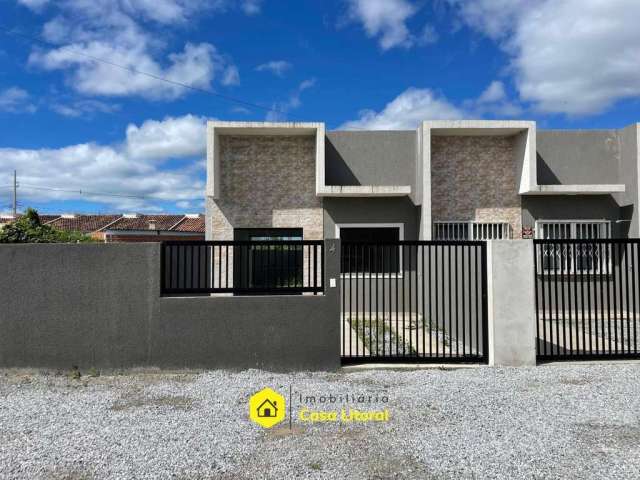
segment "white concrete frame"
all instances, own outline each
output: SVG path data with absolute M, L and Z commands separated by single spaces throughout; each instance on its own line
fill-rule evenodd
M 259 135 L 314 136 L 316 141 L 316 184 L 320 174 L 324 180 L 324 170 L 319 171 L 319 165 L 324 165 L 324 148 L 325 128 L 324 123 L 309 122 L 305 123 L 295 122 L 241 122 L 207 121 L 207 171 L 206 196 L 217 200 L 220 195 L 220 164 L 218 139 L 220 135 L 246 135 L 255 136 Z
M 521 140 L 519 153 L 521 157 L 520 180 L 519 190 L 521 194 L 528 189 L 532 181 L 535 182 L 536 176 L 536 124 L 532 121 L 463 120 L 437 120 L 435 121 L 423 121 L 417 130 L 418 153 L 416 179 L 416 191 L 412 197 L 414 204 L 421 206 L 421 213 L 419 233 L 419 240 L 430 240 L 432 236 L 432 227 L 431 168 L 431 140 L 432 136 L 444 135 L 449 136 L 508 136 L 519 135 Z
M 404 240 L 404 223 L 341 223 L 339 224 L 335 224 L 335 232 L 336 238 L 340 239 L 340 232 L 341 228 L 399 228 L 399 240 L 402 241 Z
M 340 232 L 341 228 L 399 228 L 399 241 L 404 241 L 404 223 L 342 223 L 340 224 L 335 224 L 335 238 L 340 239 Z M 341 273 L 341 278 L 403 278 L 403 271 L 401 267 L 403 264 L 403 254 L 402 249 L 400 249 L 399 256 L 399 273 L 395 274 L 381 275 L 361 274 L 357 274 L 348 275 L 344 273 Z

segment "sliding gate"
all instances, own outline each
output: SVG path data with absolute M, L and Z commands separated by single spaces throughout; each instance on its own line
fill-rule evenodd
M 402 241 L 390 243 L 342 243 L 341 354 L 343 363 L 384 362 L 487 362 L 487 340 L 486 243 L 477 241 Z
M 640 239 L 562 240 L 534 240 L 536 284 L 537 337 L 537 354 L 538 360 L 640 358 L 639 344 L 640 316 Z

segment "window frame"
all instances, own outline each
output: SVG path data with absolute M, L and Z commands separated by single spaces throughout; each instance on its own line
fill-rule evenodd
M 335 232 L 336 238 L 341 240 L 340 232 L 342 228 L 361 228 L 363 229 L 368 228 L 372 229 L 379 228 L 398 228 L 398 238 L 400 242 L 404 241 L 404 223 L 335 223 Z M 371 275 L 371 273 L 351 273 L 349 274 L 341 272 L 341 278 L 373 278 L 388 279 L 403 278 L 403 255 L 402 248 L 399 248 L 398 267 L 398 273 L 378 274 Z
M 557 220 L 535 219 L 534 235 L 534 239 L 542 241 L 548 240 L 551 244 L 554 240 L 587 240 L 607 240 L 612 238 L 612 221 L 604 219 L 569 219 Z M 612 271 L 612 258 L 610 253 L 607 261 L 600 270 L 596 266 L 596 262 L 592 263 L 592 268 L 584 269 L 576 269 L 575 261 L 572 256 L 567 269 L 562 266 L 559 268 L 545 268 L 543 263 L 542 250 L 540 250 L 539 255 L 536 259 L 537 264 L 540 275 L 551 275 L 555 274 L 564 275 L 578 275 L 582 273 L 589 275 L 599 274 L 602 275 L 610 275 Z M 605 236 L 597 238 L 577 238 L 578 225 L 605 225 Z M 544 225 L 569 225 L 569 237 L 555 239 L 542 237 L 542 229 Z M 610 245 L 605 247 L 610 250 Z
M 487 222 L 472 220 L 463 221 L 457 220 L 438 220 L 432 222 L 432 239 L 438 241 L 477 241 L 500 240 L 509 240 L 513 238 L 513 229 L 510 223 L 505 221 L 495 222 Z M 466 229 L 468 235 L 464 238 L 437 238 L 438 226 L 442 227 L 451 231 L 456 232 L 460 230 L 464 231 Z M 496 229 L 503 233 L 502 238 L 482 238 L 482 235 L 474 235 L 474 230 L 479 232 L 484 230 L 488 233 Z

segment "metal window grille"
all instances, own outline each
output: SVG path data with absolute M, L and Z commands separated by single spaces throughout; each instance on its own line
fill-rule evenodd
M 600 273 L 605 274 L 610 271 L 611 261 L 611 256 L 604 246 L 604 258 L 599 258 L 603 254 L 603 250 L 590 243 L 579 243 L 572 248 L 566 243 L 556 243 L 552 240 L 599 240 L 611 238 L 611 225 L 609 221 L 601 220 L 580 221 L 567 220 L 563 221 L 537 221 L 535 237 L 538 240 L 549 240 L 549 243 L 541 243 L 538 258 L 538 271 L 544 273 L 573 274 L 580 272 Z
M 500 240 L 512 238 L 512 229 L 510 224 L 505 222 L 486 222 L 464 221 L 439 221 L 433 223 L 433 240 L 439 241 L 480 240 Z

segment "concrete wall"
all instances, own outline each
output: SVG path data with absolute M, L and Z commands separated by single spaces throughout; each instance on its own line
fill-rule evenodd
M 583 220 L 604 219 L 612 221 L 612 235 L 617 238 L 636 237 L 640 236 L 640 224 L 637 211 L 638 193 L 638 145 L 637 124 L 621 130 L 539 130 L 537 137 L 537 179 L 539 184 L 549 185 L 570 184 L 625 184 L 626 192 L 611 195 L 553 196 L 538 197 L 534 196 L 525 196 L 522 201 L 523 215 L 523 226 L 533 227 L 536 220 L 585 219 Z
M 515 239 L 521 237 L 521 201 L 518 191 L 520 179 L 516 177 L 521 165 L 517 158 L 519 137 L 515 136 L 431 136 L 431 196 L 433 221 L 463 221 L 474 220 L 482 222 L 508 222 L 512 227 Z
M 136 366 L 230 368 L 264 368 L 278 370 L 311 369 L 331 369 L 339 366 L 339 288 L 328 288 L 323 296 L 288 296 L 160 298 L 160 248 L 159 244 L 45 245 L 0 245 L 0 264 L 7 267 L 0 281 L 0 301 L 4 308 L 0 321 L 0 367 L 72 367 L 122 368 Z M 339 246 L 330 241 L 325 253 L 327 278 L 337 278 L 339 266 Z
M 622 210 L 612 195 L 563 195 L 561 196 L 522 196 L 522 226 L 534 228 L 536 220 L 561 220 L 565 219 L 580 220 L 598 220 L 602 219 L 611 221 L 612 234 L 614 238 L 626 237 L 630 223 L 615 223 L 622 215 Z
M 335 238 L 335 224 L 352 223 L 404 223 L 404 230 L 405 240 L 418 240 L 420 208 L 415 206 L 407 196 L 398 198 L 325 198 L 323 202 L 324 210 L 324 232 L 325 238 Z
M 537 175 L 539 184 L 612 184 L 625 183 L 620 178 L 618 166 L 620 155 L 620 147 L 618 131 L 614 130 L 539 130 L 537 134 Z
M 316 142 L 313 136 L 255 135 L 220 135 L 217 140 L 220 166 L 220 191 L 218 200 L 207 196 L 207 237 L 214 240 L 233 240 L 233 228 L 303 228 L 305 239 L 322 239 L 322 200 L 315 195 Z
M 536 335 L 535 326 L 536 320 L 534 286 L 533 241 L 489 241 L 487 249 L 488 315 L 489 343 L 489 364 L 495 366 L 523 366 L 536 364 Z
M 627 220 L 628 230 L 629 237 L 637 238 L 640 237 L 640 218 L 638 210 L 638 202 L 640 198 L 640 182 L 638 177 L 640 168 L 640 137 L 639 132 L 640 124 L 633 124 L 623 129 L 620 133 L 620 171 L 621 183 L 625 183 L 626 187 L 625 193 L 616 195 L 616 199 L 622 207 L 621 214 L 622 219 Z
M 327 185 L 415 185 L 416 141 L 416 131 L 371 131 L 363 132 L 341 131 L 335 131 L 326 133 L 325 148 L 325 177 Z

